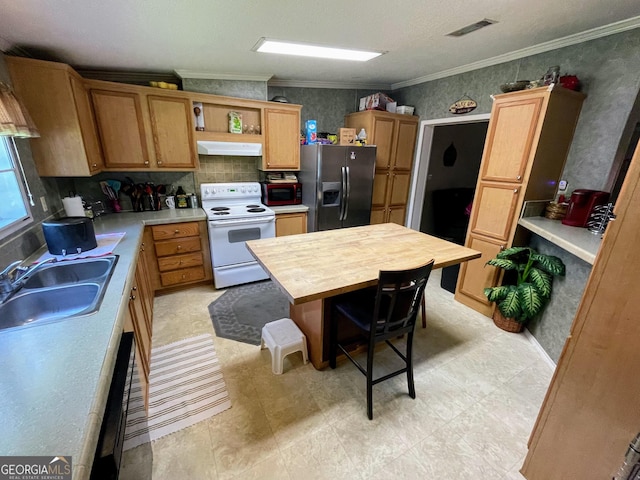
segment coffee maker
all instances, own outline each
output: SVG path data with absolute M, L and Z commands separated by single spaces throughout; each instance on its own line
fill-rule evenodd
M 571 195 L 565 218 L 562 221 L 563 224 L 571 226 L 582 227 L 586 227 L 589 217 L 595 206 L 601 205 L 607 203 L 609 199 L 609 194 L 608 192 L 585 189 L 575 189 Z

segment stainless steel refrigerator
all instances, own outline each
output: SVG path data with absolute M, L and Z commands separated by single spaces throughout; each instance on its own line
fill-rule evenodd
M 376 152 L 376 147 L 363 147 L 314 144 L 301 146 L 301 166 L 298 179 L 302 184 L 302 202 L 309 207 L 308 216 L 308 232 L 321 231 L 370 224 L 370 219 Z

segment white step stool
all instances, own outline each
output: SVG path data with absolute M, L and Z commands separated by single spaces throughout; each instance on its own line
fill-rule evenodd
M 297 351 L 301 351 L 305 365 L 308 361 L 306 338 L 291 318 L 284 318 L 268 323 L 262 328 L 261 349 L 267 347 L 270 351 L 272 359 L 272 370 L 274 374 L 282 374 L 283 368 L 283 361 L 286 356 Z

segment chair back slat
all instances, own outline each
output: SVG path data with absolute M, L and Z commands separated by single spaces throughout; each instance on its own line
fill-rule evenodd
M 389 334 L 400 334 L 413 329 L 416 321 L 423 293 L 435 260 L 432 260 L 426 264 L 410 270 L 394 271 L 380 271 L 376 299 L 372 322 L 371 334 L 377 336 Z

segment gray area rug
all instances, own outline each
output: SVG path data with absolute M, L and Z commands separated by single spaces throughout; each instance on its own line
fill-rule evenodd
M 217 336 L 254 345 L 260 345 L 262 327 L 267 323 L 282 318 L 289 317 L 289 302 L 279 289 L 271 280 L 269 280 L 228 288 L 219 298 L 209 305 L 209 313 Z

